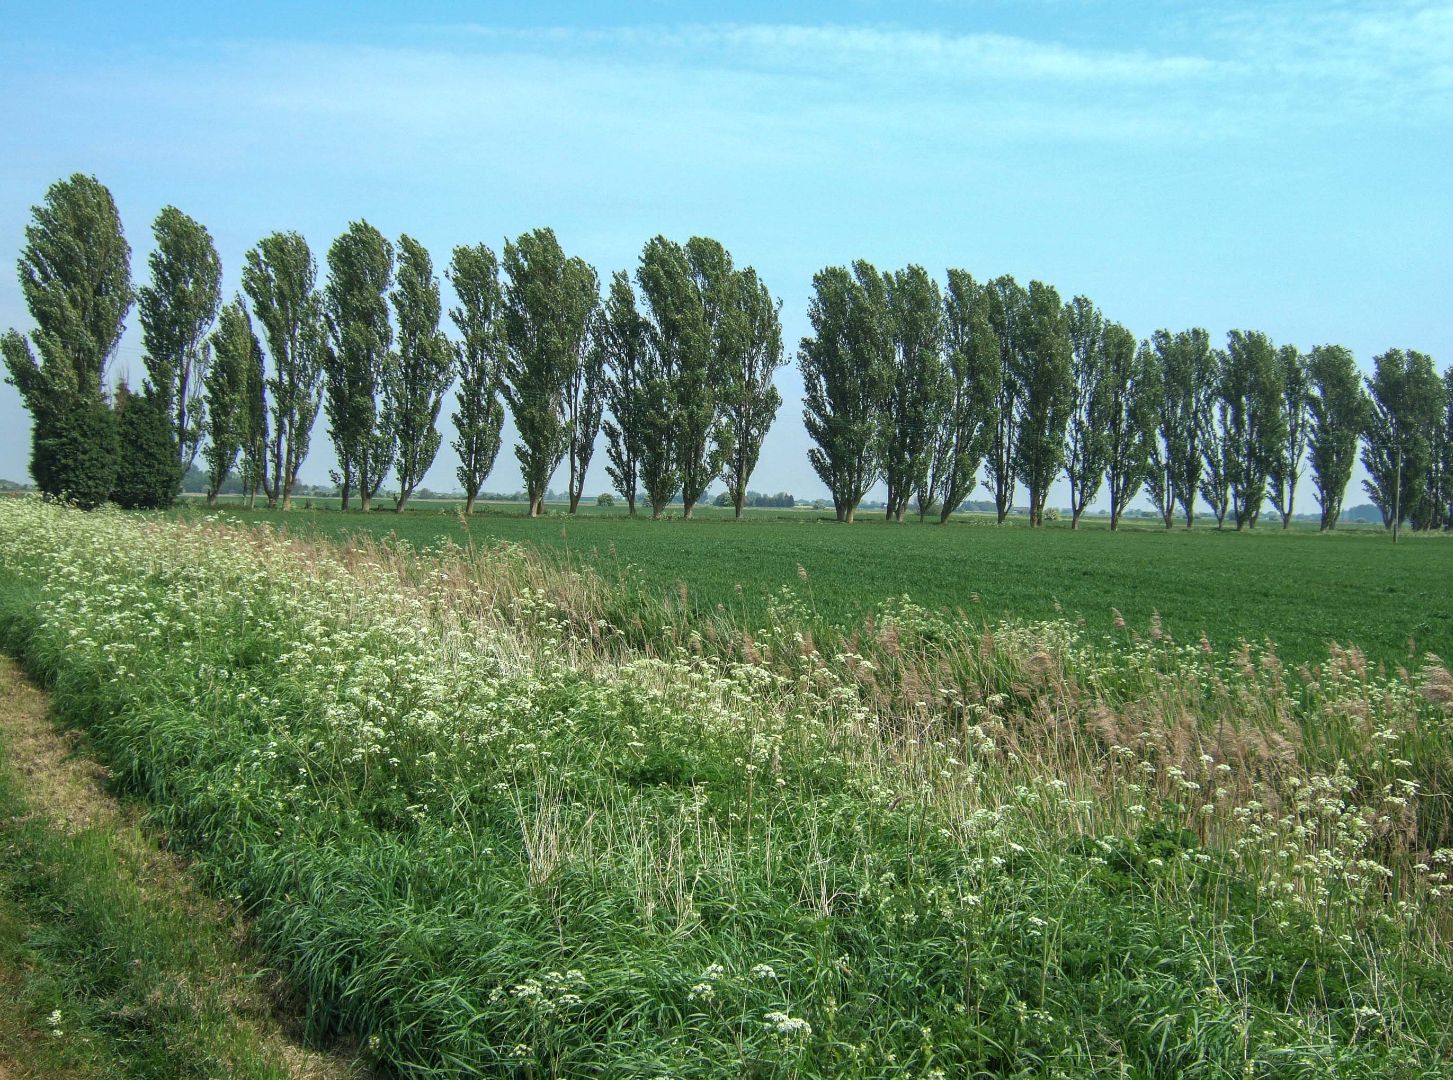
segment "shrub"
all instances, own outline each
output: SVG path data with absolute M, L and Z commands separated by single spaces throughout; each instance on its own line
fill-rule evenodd
M 173 505 L 180 487 L 180 474 L 177 445 L 168 419 L 149 394 L 141 395 L 130 393 L 123 385 L 118 393 L 116 411 L 120 448 L 119 461 L 111 498 L 119 505 L 128 509 L 166 509 Z
M 31 472 L 40 491 L 50 497 L 67 499 L 84 509 L 92 509 L 106 502 L 111 494 L 118 468 L 119 445 L 116 416 L 102 400 L 81 398 L 36 409 L 32 434 Z

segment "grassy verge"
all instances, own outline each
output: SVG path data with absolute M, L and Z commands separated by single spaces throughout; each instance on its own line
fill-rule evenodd
M 1089 638 L 1072 621 L 972 629 L 906 603 L 886 606 L 842 648 L 819 648 L 790 593 L 760 623 L 704 622 L 636 643 L 606 616 L 618 599 L 592 574 L 547 572 L 521 550 L 420 554 L 384 546 L 342 550 L 272 533 L 68 512 L 29 503 L 0 508 L 0 632 L 53 685 L 57 700 L 221 892 L 237 898 L 308 1004 L 314 1028 L 366 1037 L 386 1066 L 404 1075 L 633 1076 L 1378 1076 L 1446 1073 L 1453 1040 L 1446 822 L 1422 786 L 1448 759 L 1447 672 L 1380 676 L 1349 650 L 1297 672 L 1263 649 L 1228 653 L 1158 635 Z
M 0 965 L 0 994 L 9 1004 L 0 1014 L 0 1074 L 27 1077 L 341 1077 L 348 1074 L 342 1063 L 289 1044 L 272 1021 L 262 974 L 236 940 L 237 926 L 222 908 L 195 894 L 171 858 L 159 852 L 93 784 L 80 763 L 59 758 L 65 743 L 53 734 L 39 694 L 25 687 L 11 662 L 0 657 Z

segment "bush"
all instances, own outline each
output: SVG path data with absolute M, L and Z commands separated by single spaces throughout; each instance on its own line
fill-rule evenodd
M 121 452 L 111 497 L 114 502 L 127 509 L 165 509 L 173 506 L 180 487 L 180 472 L 177 446 L 169 420 L 150 395 L 133 395 L 123 386 L 118 393 L 116 413 Z
M 100 399 L 79 398 L 36 410 L 32 435 L 31 471 L 40 491 L 48 496 L 68 499 L 84 509 L 92 509 L 105 503 L 111 494 L 118 468 L 119 444 L 116 418 L 112 410 Z
M 598 495 L 596 501 L 596 505 L 600 507 L 613 507 L 615 504 L 614 496 L 610 493 L 606 492 Z

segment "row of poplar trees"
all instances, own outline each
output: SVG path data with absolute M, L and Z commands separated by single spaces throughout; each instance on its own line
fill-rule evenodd
M 944 289 L 919 265 L 887 273 L 863 261 L 817 273 L 809 309 L 812 332 L 799 348 L 811 464 L 831 493 L 839 520 L 850 521 L 867 493 L 880 480 L 887 486 L 886 515 L 901 521 L 910 504 L 945 521 L 973 492 L 980 469 L 1002 523 L 1023 484 L 1031 526 L 1042 524 L 1051 483 L 1067 478 L 1073 525 L 1103 491 L 1108 495 L 1110 526 L 1116 528 L 1129 503 L 1144 490 L 1166 525 L 1194 524 L 1199 498 L 1221 526 L 1254 527 L 1268 501 L 1288 525 L 1300 479 L 1309 472 L 1323 530 L 1336 527 L 1359 447 L 1368 477 L 1364 486 L 1385 519 L 1428 528 L 1453 528 L 1453 366 L 1440 377 L 1427 354 L 1395 349 L 1375 357 L 1373 374 L 1364 380 L 1349 349 L 1329 344 L 1305 352 L 1253 331 L 1230 331 L 1224 349 L 1213 348 L 1206 330 L 1159 331 L 1143 342 L 1080 295 L 1065 304 L 1055 288 L 1034 280 L 1026 288 L 1007 276 L 984 282 L 951 268 Z
M 611 479 L 634 512 L 642 489 L 656 517 L 679 494 L 688 518 L 712 481 L 722 479 L 740 516 L 764 437 L 781 402 L 772 377 L 783 361 L 779 305 L 751 268 L 739 269 L 719 242 L 695 237 L 683 245 L 658 237 L 646 243 L 634 276 L 615 272 L 602 302 L 598 275 L 585 261 L 565 255 L 551 229 L 538 229 L 505 243 L 502 260 L 485 244 L 455 247 L 446 272 L 460 302 L 448 313 L 459 335 L 452 341 L 441 328 L 441 289 L 428 250 L 407 234 L 394 243 L 367 222 L 355 222 L 328 248 L 324 281 L 305 238 L 294 232 L 273 233 L 246 253 L 239 295 L 222 304 L 220 260 L 207 228 L 172 206 L 156 218 L 149 284 L 132 290 L 129 252 L 113 198 L 96 179 L 79 174 L 53 185 L 33 214 L 19 266 L 22 288 L 37 328 L 28 338 L 12 329 L 1 341 L 8 370 L 33 416 L 32 472 L 43 491 L 93 506 L 116 496 L 143 457 L 151 489 L 125 505 L 168 506 L 200 453 L 209 479 L 209 503 L 235 469 L 252 505 L 261 491 L 270 506 L 289 507 L 320 409 L 335 449 L 343 507 L 369 508 L 392 473 L 401 511 L 433 462 L 443 439 L 437 425 L 444 398 L 457 381 L 453 442 L 469 512 L 496 460 L 507 406 L 519 437 L 515 448 L 533 515 L 539 515 L 551 476 L 568 459 L 570 510 L 575 511 L 602 424 Z M 134 301 L 139 301 L 146 380 L 140 395 L 123 388 L 108 402 L 105 372 Z M 127 416 L 145 420 L 146 438 L 125 429 Z

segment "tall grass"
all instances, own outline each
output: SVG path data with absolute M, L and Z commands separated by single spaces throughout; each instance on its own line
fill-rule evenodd
M 122 782 L 149 798 L 157 825 L 188 846 L 213 888 L 238 898 L 308 1001 L 314 1030 L 359 1034 L 385 1068 L 407 1075 L 507 1074 L 525 1076 L 1418 1075 L 1445 1069 L 1453 1037 L 1453 976 L 1446 947 L 1451 860 L 1443 785 L 1450 747 L 1445 670 L 1377 676 L 1351 651 L 1291 672 L 1267 651 L 1226 656 L 1147 627 L 1098 641 L 1069 621 L 973 629 L 898 600 L 837 643 L 812 639 L 810 577 L 780 595 L 760 625 L 624 596 L 589 572 L 548 567 L 519 548 L 410 550 L 362 541 L 345 550 L 261 530 L 74 512 L 20 500 L 0 506 L 0 634 L 53 686 L 61 708 L 86 724 Z

